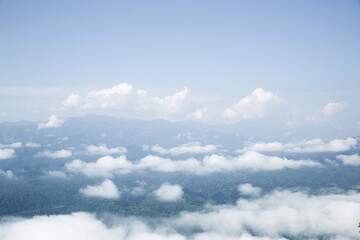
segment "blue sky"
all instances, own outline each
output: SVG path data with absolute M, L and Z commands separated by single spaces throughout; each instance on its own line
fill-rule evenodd
M 87 1 L 38 1 L 2 0 L 0 4 L 0 105 L 1 121 L 28 120 L 44 119 L 52 114 L 71 116 L 75 111 L 55 111 L 66 97 L 72 93 L 83 95 L 92 90 L 107 89 L 125 82 L 137 89 L 143 89 L 155 96 L 163 97 L 181 91 L 186 85 L 196 96 L 204 96 L 219 109 L 231 106 L 250 94 L 258 87 L 283 98 L 302 119 L 311 118 L 327 104 L 333 102 L 347 104 L 347 124 L 356 124 L 360 119 L 357 107 L 360 102 L 358 94 L 360 87 L 360 26 L 360 1 Z

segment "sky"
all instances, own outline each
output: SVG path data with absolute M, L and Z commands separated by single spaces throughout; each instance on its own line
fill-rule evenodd
M 1 0 L 0 8 L 0 122 L 24 120 L 45 120 L 54 115 L 64 118 L 90 113 L 107 114 L 122 117 L 152 119 L 161 118 L 171 120 L 193 120 L 208 123 L 230 123 L 253 120 L 275 120 L 286 126 L 324 124 L 338 128 L 345 125 L 355 133 L 360 129 L 359 95 L 360 79 L 360 1 L 158 1 L 49 1 Z M 71 94 L 75 94 L 71 104 L 65 104 Z M 123 92 L 124 88 L 131 88 L 130 92 Z

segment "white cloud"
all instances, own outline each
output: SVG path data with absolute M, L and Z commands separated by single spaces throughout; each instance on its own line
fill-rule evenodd
M 116 154 L 122 154 L 127 152 L 127 149 L 123 147 L 109 148 L 104 144 L 97 146 L 91 145 L 87 147 L 87 151 L 92 155 L 99 155 Z
M 52 152 L 52 151 L 47 150 L 43 152 L 40 152 L 35 156 L 40 157 L 57 158 L 67 158 L 72 156 L 72 151 L 68 150 L 60 150 Z
M 56 178 L 61 178 L 63 179 L 67 178 L 66 174 L 64 172 L 60 171 L 46 171 L 45 173 L 45 177 Z
M 5 159 L 13 158 L 15 153 L 15 150 L 13 149 L 6 148 L 4 149 L 0 149 L 0 160 Z
M 79 95 L 73 93 L 71 94 L 70 94 L 68 98 L 63 101 L 62 104 L 66 107 L 76 107 L 81 105 L 82 101 L 82 97 Z
M 318 167 L 323 165 L 310 160 L 294 160 L 273 156 L 267 156 L 254 151 L 250 152 L 247 152 L 236 157 L 227 157 L 220 155 L 213 154 L 205 157 L 201 160 L 191 158 L 184 160 L 173 160 L 169 158 L 164 158 L 157 156 L 150 155 L 145 157 L 134 163 L 127 161 L 126 157 L 122 156 L 115 158 L 108 156 L 100 158 L 95 162 L 87 162 L 77 159 L 65 165 L 69 171 L 80 173 L 90 177 L 100 176 L 107 177 L 112 177 L 114 173 L 123 174 L 134 171 L 149 170 L 164 172 L 181 172 L 201 175 L 218 172 L 228 172 L 240 170 L 255 171 L 264 171 L 279 170 L 287 168 L 314 167 Z
M 16 178 L 14 174 L 11 170 L 3 171 L 5 170 L 0 169 L 0 176 L 2 176 L 9 179 L 13 179 Z
M 168 149 L 165 149 L 158 145 L 153 146 L 151 149 L 152 151 L 157 152 L 161 154 L 165 154 L 178 155 L 190 153 L 197 154 L 211 153 L 216 151 L 217 147 L 216 145 L 208 145 L 202 146 L 200 142 L 191 142 L 189 143 L 183 144 L 177 147 L 172 148 Z
M 343 102 L 330 102 L 332 103 L 328 103 L 321 111 L 321 112 L 324 116 L 329 117 L 348 108 L 348 104 Z
M 356 239 L 359 233 L 357 228 L 358 218 L 360 211 L 360 194 L 351 192 L 347 194 L 334 194 L 310 196 L 306 193 L 285 191 L 276 191 L 262 197 L 248 200 L 243 199 L 239 199 L 235 207 L 226 205 L 210 207 L 207 213 L 183 213 L 175 222 L 182 230 L 191 229 L 198 229 L 208 234 L 216 234 L 220 236 L 231 237 L 239 236 L 249 231 L 255 234 L 259 237 L 266 237 L 270 239 L 278 239 L 286 236 L 291 239 L 319 239 L 326 235 L 330 239 Z
M 7 144 L 0 144 L 0 148 L 18 148 L 22 147 L 22 142 L 13 142 L 15 143 Z
M 31 240 L 65 240 L 63 239 L 72 240 L 145 240 L 186 240 L 186 237 L 179 235 L 181 234 L 167 232 L 160 228 L 154 230 L 141 221 L 128 218 L 124 219 L 124 223 L 119 222 L 115 222 L 113 227 L 108 227 L 105 223 L 98 219 L 92 214 L 79 212 L 68 215 L 36 216 L 29 219 L 21 218 L 13 219 L 0 223 L 0 238 L 3 240 L 20 240 L 24 239 Z
M 150 119 L 158 118 L 169 119 L 186 119 L 187 116 L 196 109 L 197 101 L 196 99 L 190 99 L 190 90 L 186 87 L 182 90 L 171 95 L 162 97 L 150 95 L 147 91 L 140 89 L 135 89 L 130 85 L 126 83 L 122 83 L 114 87 L 100 90 L 89 91 L 84 97 L 73 93 L 61 103 L 67 108 L 76 107 L 90 111 L 93 109 L 99 110 L 114 110 L 118 113 L 120 112 L 130 117 L 140 117 Z
M 163 183 L 160 188 L 155 191 L 154 192 L 154 193 L 158 200 L 163 201 L 169 202 L 176 201 L 180 200 L 183 195 L 183 191 L 180 185 L 177 184 L 173 185 L 172 185 L 168 183 Z
M 64 120 L 60 119 L 55 115 L 51 115 L 53 116 L 50 116 L 47 122 L 43 123 L 39 123 L 37 129 L 39 130 L 45 128 L 57 128 L 61 126 L 64 122 Z
M 264 118 L 274 106 L 284 101 L 278 96 L 269 91 L 268 92 L 261 88 L 256 88 L 250 95 L 245 97 L 231 107 L 225 109 L 223 115 L 225 118 L 239 120 L 246 120 Z
M 203 212 L 183 212 L 177 216 L 169 218 L 155 219 L 152 224 L 147 224 L 146 220 L 138 219 L 133 217 L 123 218 L 118 217 L 106 218 L 108 222 L 104 222 L 103 218 L 97 219 L 95 215 L 87 213 L 75 213 L 68 215 L 38 216 L 30 218 L 3 218 L 0 224 L 0 240 L 18 240 L 22 239 L 33 240 L 60 240 L 64 239 L 75 240 L 146 240 L 216 240 L 220 239 L 229 240 L 257 240 L 261 239 L 268 240 L 305 239 L 332 239 L 337 240 L 358 239 L 359 234 L 357 225 L 359 221 L 360 209 L 360 194 L 355 192 L 337 194 L 315 195 L 310 195 L 304 192 L 274 191 L 260 198 L 239 199 L 235 205 L 224 205 L 206 206 Z
M 341 160 L 343 163 L 344 164 L 348 165 L 359 166 L 360 164 L 360 156 L 358 154 L 354 154 L 352 155 L 337 155 L 336 158 Z
M 114 183 L 111 180 L 107 179 L 101 183 L 101 184 L 93 186 L 89 185 L 84 188 L 80 188 L 79 192 L 88 197 L 93 197 L 109 199 L 116 199 L 120 197 L 119 191 L 118 190 Z
M 41 147 L 41 144 L 33 142 L 27 142 L 25 145 L 26 147 L 37 148 Z
M 242 195 L 257 196 L 261 193 L 262 189 L 258 187 L 253 187 L 251 184 L 247 183 L 246 184 L 242 184 L 238 186 L 238 189 L 239 191 Z
M 187 116 L 191 119 L 197 120 L 201 120 L 205 118 L 206 109 L 198 109 L 192 113 L 191 113 Z
M 71 162 L 66 164 L 65 166 L 69 171 L 81 173 L 87 176 L 92 177 L 100 176 L 105 177 L 112 177 L 115 170 L 122 173 L 126 173 L 133 170 L 133 166 L 131 162 L 127 161 L 125 155 L 115 158 L 109 156 L 105 156 L 100 158 L 95 162 L 90 162 L 88 163 L 78 159 L 76 159 Z
M 319 138 L 309 140 L 297 141 L 288 143 L 272 142 L 267 143 L 265 142 L 247 143 L 243 149 L 238 150 L 238 152 L 254 151 L 265 152 L 277 151 L 290 152 L 338 152 L 350 150 L 350 149 L 355 147 L 358 141 L 354 138 L 349 137 L 345 139 L 335 139 L 329 142 L 325 142 L 323 139 Z
M 84 100 L 85 101 L 84 106 L 86 108 L 92 108 L 97 107 L 104 108 L 115 107 L 120 104 L 126 101 L 126 97 L 130 95 L 132 93 L 133 87 L 127 83 L 123 83 L 118 85 L 111 88 L 101 90 L 97 91 L 90 91 L 87 95 Z

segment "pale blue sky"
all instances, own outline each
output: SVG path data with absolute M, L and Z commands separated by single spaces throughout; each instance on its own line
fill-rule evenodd
M 97 1 L 81 0 L 73 1 L 1 0 L 0 5 L 0 77 L 1 97 L 0 112 L 6 113 L 1 120 L 40 119 L 53 113 L 52 109 L 72 92 L 85 94 L 88 90 L 100 90 L 126 82 L 138 89 L 144 89 L 155 95 L 169 95 L 182 90 L 185 85 L 194 93 L 217 96 L 226 107 L 249 95 L 256 88 L 262 88 L 284 98 L 292 107 L 305 116 L 313 114 L 330 102 L 346 102 L 352 112 L 349 117 L 353 123 L 360 120 L 357 107 L 360 103 L 359 91 L 360 87 L 360 1 L 164 1 Z M 25 88 L 52 88 L 54 92 L 45 91 L 43 96 L 37 93 L 29 95 Z M 24 111 L 25 104 L 28 111 L 39 112 L 30 118 Z

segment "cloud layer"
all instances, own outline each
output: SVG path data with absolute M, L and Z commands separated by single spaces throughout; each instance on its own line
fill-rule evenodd
M 164 149 L 164 148 L 158 145 L 153 146 L 151 149 L 154 153 L 155 152 L 165 155 L 168 154 L 176 156 L 176 155 L 187 154 L 191 153 L 192 154 L 200 154 L 211 153 L 216 151 L 217 147 L 216 145 L 208 145 L 202 146 L 200 142 L 192 142 L 184 144 L 183 144 L 179 146 L 168 149 Z
M 247 143 L 244 148 L 239 150 L 239 152 L 253 151 L 266 152 L 278 151 L 289 152 L 297 152 L 301 153 L 310 152 L 336 152 L 347 151 L 356 146 L 357 142 L 356 138 L 337 139 L 327 142 L 320 138 L 315 138 L 317 139 L 306 140 L 287 143 L 273 142 L 267 143 L 265 142 Z
M 179 172 L 203 175 L 204 174 L 219 172 L 227 172 L 240 170 L 255 171 L 282 170 L 280 169 L 289 168 L 293 169 L 303 167 L 318 167 L 322 165 L 310 160 L 294 160 L 273 156 L 267 156 L 258 152 L 250 151 L 236 157 L 227 157 L 220 155 L 213 154 L 205 157 L 200 160 L 194 158 L 190 158 L 185 160 L 173 160 L 169 158 L 164 158 L 152 155 L 147 156 L 134 163 L 128 161 L 124 155 L 116 158 L 109 156 L 101 157 L 95 162 L 86 162 L 79 159 L 76 159 L 64 166 L 70 171 L 80 173 L 90 177 L 100 176 L 107 177 L 112 177 L 114 173 L 121 174 L 128 173 L 132 171 L 150 170 L 164 172 Z
M 206 206 L 203 212 L 183 212 L 176 217 L 161 219 L 155 219 L 152 224 L 148 224 L 145 220 L 133 218 L 119 218 L 114 216 L 105 222 L 94 215 L 87 213 L 75 213 L 68 215 L 46 216 L 38 216 L 27 219 L 18 218 L 2 219 L 0 226 L 0 238 L 4 240 L 18 240 L 22 239 L 35 240 L 51 239 L 56 240 L 64 239 L 75 240 L 110 240 L 114 239 L 125 240 L 163 240 L 167 239 L 174 240 L 211 240 L 215 239 L 234 240 L 253 240 L 320 239 L 357 239 L 359 235 L 357 226 L 360 213 L 360 193 L 351 192 L 338 194 L 310 195 L 304 192 L 275 191 L 259 198 L 239 199 L 235 205 L 228 205 Z

